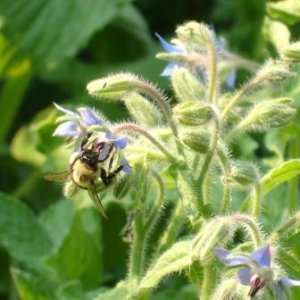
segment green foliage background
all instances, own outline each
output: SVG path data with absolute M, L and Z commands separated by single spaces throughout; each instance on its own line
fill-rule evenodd
M 275 55 L 278 41 L 266 28 L 266 15 L 285 24 L 291 33 L 292 40 L 300 37 L 300 11 L 290 11 L 286 3 L 291 1 L 271 2 L 252 0 L 181 1 L 131 0 L 43 0 L 37 1 L 15 0 L 0 0 L 0 202 L 0 299 L 91 299 L 101 291 L 112 287 L 125 276 L 128 254 L 128 245 L 121 240 L 120 232 L 127 221 L 125 213 L 118 204 L 112 201 L 106 205 L 110 221 L 101 219 L 84 194 L 79 194 L 73 202 L 61 198 L 61 186 L 44 181 L 41 177 L 46 172 L 66 169 L 67 153 L 56 147 L 62 142 L 51 137 L 57 113 L 52 109 L 52 101 L 75 107 L 82 104 L 90 105 L 104 112 L 112 120 L 122 120 L 128 117 L 122 105 L 118 104 L 93 102 L 86 92 L 86 82 L 107 74 L 125 70 L 137 73 L 168 90 L 169 86 L 168 80 L 159 76 L 165 64 L 155 59 L 155 54 L 160 47 L 154 35 L 155 31 L 168 38 L 173 32 L 177 23 L 193 19 L 211 24 L 217 32 L 226 38 L 230 49 L 255 61 L 262 62 L 266 57 Z M 295 123 L 292 127 L 263 136 L 257 135 L 244 137 L 233 150 L 235 156 L 261 161 L 268 159 L 270 164 L 285 157 L 297 157 L 299 153 L 295 151 L 286 152 L 286 143 L 299 138 L 299 126 Z M 193 290 L 183 279 L 173 278 L 166 281 L 152 299 L 196 299 Z M 265 214 L 270 228 L 283 205 L 271 206 Z M 117 299 L 124 292 L 121 285 L 112 291 L 104 294 L 101 299 Z M 298 83 L 291 93 L 299 105 Z M 239 73 L 239 81 L 245 79 L 247 75 Z M 279 189 L 277 195 L 285 192 Z M 300 244 L 295 238 L 292 242 Z

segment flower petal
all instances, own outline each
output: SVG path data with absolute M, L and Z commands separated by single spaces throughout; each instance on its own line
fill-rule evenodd
M 284 285 L 293 286 L 300 286 L 300 280 L 297 280 L 291 279 L 287 277 L 282 277 L 284 278 L 281 278 L 280 283 L 281 281 Z
M 132 169 L 129 164 L 125 157 L 122 157 L 120 164 L 123 168 L 122 167 L 122 171 L 126 173 L 130 173 L 132 170 Z
M 76 122 L 72 121 L 68 121 L 60 124 L 56 129 L 53 134 L 55 136 L 60 136 L 73 137 L 79 135 L 80 133 L 78 130 L 78 128 Z
M 252 264 L 250 263 L 252 262 L 248 258 L 241 256 L 237 256 L 230 258 L 227 257 L 233 252 L 223 248 L 215 248 L 214 251 L 215 254 L 219 259 L 221 261 L 226 265 L 229 266 L 248 265 Z
M 166 52 L 171 53 L 182 53 L 184 52 L 182 48 L 180 47 L 169 43 L 165 40 L 157 33 L 155 33 L 155 34 L 158 38 L 162 46 Z
M 171 63 L 169 63 L 160 75 L 166 77 L 171 77 L 175 69 L 179 67 L 180 65 L 180 64 L 173 62 Z
M 286 294 L 284 290 L 284 287 L 283 287 L 281 282 L 279 281 L 280 282 L 275 282 L 273 283 L 273 287 L 275 291 L 276 297 L 276 299 L 280 300 L 284 300 L 286 299 L 285 294 Z
M 76 116 L 78 115 L 74 112 L 70 110 L 66 109 L 54 102 L 53 101 L 54 106 L 59 110 L 63 112 L 68 115 L 72 116 Z
M 235 69 L 231 71 L 226 80 L 226 86 L 231 89 L 233 89 L 235 84 L 236 78 L 236 76 L 237 74 Z
M 110 133 L 106 133 L 105 138 L 106 136 L 106 139 L 115 143 L 116 147 L 120 149 L 124 149 L 127 145 L 127 136 L 124 135 L 120 136 L 116 136 Z
M 95 111 L 87 107 L 80 107 L 82 108 L 78 108 L 78 110 L 81 116 L 83 121 L 87 126 L 98 125 L 99 123 L 99 126 L 102 122 L 98 115 L 97 115 Z
M 239 269 L 236 275 L 237 278 L 239 282 L 243 285 L 250 285 L 250 281 L 253 274 L 251 273 L 251 269 L 248 267 L 243 267 Z
M 253 252 L 252 251 L 251 258 L 255 261 L 256 261 L 259 266 L 261 266 L 270 267 L 271 261 L 271 255 L 270 246 L 265 246 L 258 249 Z

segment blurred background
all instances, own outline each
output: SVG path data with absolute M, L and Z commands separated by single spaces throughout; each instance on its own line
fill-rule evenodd
M 90 105 L 102 111 L 113 121 L 129 118 L 122 104 L 97 102 L 87 95 L 86 85 L 90 80 L 121 71 L 134 72 L 168 90 L 170 85 L 167 79 L 159 76 L 166 63 L 156 60 L 155 54 L 162 49 L 155 36 L 157 32 L 167 40 L 171 38 L 177 25 L 187 20 L 203 21 L 212 26 L 226 41 L 230 50 L 256 62 L 263 62 L 267 57 L 276 55 L 276 44 L 265 29 L 267 16 L 283 21 L 280 13 L 271 15 L 264 0 L 216 0 L 212 1 L 198 0 L 175 0 L 169 1 L 147 0 L 63 0 L 41 0 L 37 1 L 15 0 L 0 0 L 0 191 L 3 199 L 12 199 L 10 208 L 3 202 L 0 207 L 0 299 L 84 299 L 86 291 L 97 290 L 101 284 L 106 287 L 113 287 L 126 273 L 128 247 L 122 240 L 119 233 L 126 222 L 126 215 L 120 207 L 112 202 L 109 208 L 110 221 L 104 223 L 94 211 L 87 211 L 85 215 L 77 215 L 71 203 L 61 199 L 61 186 L 42 180 L 42 173 L 64 167 L 54 150 L 63 142 L 59 139 L 50 137 L 55 127 L 54 121 L 57 114 L 52 107 L 53 101 L 71 108 L 80 105 Z M 247 144 L 248 155 L 265 155 L 264 148 L 259 148 L 260 137 L 253 137 Z M 299 38 L 299 15 L 284 21 L 293 39 Z M 49 259 L 52 269 L 32 260 L 34 256 L 45 255 L 53 243 L 57 246 Z M 82 257 L 85 268 L 74 266 Z M 84 227 L 83 222 L 93 219 L 95 223 Z M 243 80 L 245 74 L 239 73 L 238 82 Z M 160 296 L 155 299 L 164 299 L 172 294 Z M 44 230 L 50 236 L 49 240 L 44 237 Z M 183 290 L 181 296 L 190 293 Z M 87 255 L 86 246 L 91 251 Z M 268 5 L 276 2 L 269 0 Z M 57 282 L 64 282 L 63 287 Z M 59 285 L 59 292 L 54 293 Z M 42 222 L 43 230 L 39 227 Z

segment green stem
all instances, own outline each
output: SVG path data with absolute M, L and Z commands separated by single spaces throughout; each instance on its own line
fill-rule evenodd
M 31 68 L 29 64 L 25 65 L 18 75 L 9 77 L 5 83 L 3 87 L 0 99 L 0 121 L 1 119 L 0 128 L 0 145 L 4 142 L 13 121 L 26 92 L 31 80 L 32 76 Z
M 218 120 L 216 119 L 215 119 L 213 132 L 212 134 L 210 146 L 205 158 L 204 161 L 200 174 L 197 180 L 195 181 L 198 183 L 202 197 L 201 197 L 203 200 L 203 183 L 205 179 L 205 177 L 208 171 L 210 163 L 214 155 L 218 140 L 219 134 L 219 127 L 220 125 Z
M 261 247 L 262 243 L 261 235 L 257 226 L 251 217 L 247 215 L 243 214 L 238 214 L 227 217 L 229 218 L 236 222 L 243 223 L 247 226 L 245 227 L 248 228 L 248 231 L 254 244 L 255 248 L 257 248 Z
M 288 183 L 288 208 L 290 213 L 294 212 L 297 208 L 298 205 L 299 193 L 298 178 L 293 178 L 295 179 L 291 179 Z M 298 139 L 294 139 L 289 142 L 289 158 L 291 159 L 299 157 L 300 155 L 299 143 Z
M 143 236 L 144 232 L 143 229 L 143 225 L 142 214 L 138 213 L 134 221 L 134 237 L 130 255 L 129 274 L 129 279 L 133 285 L 133 286 L 137 286 L 139 282 L 140 278 L 142 274 L 142 269 L 145 251 L 144 247 L 145 245 Z
M 157 254 L 158 255 L 162 254 L 165 251 L 172 245 L 180 229 L 182 223 L 183 207 L 183 201 L 182 199 L 178 199 L 173 210 L 169 220 L 167 228 L 165 229 L 162 237 L 159 243 Z
M 167 158 L 171 163 L 175 163 L 178 161 L 176 157 L 165 147 L 153 136 L 147 131 L 139 126 L 133 123 L 122 123 L 124 124 L 119 124 L 114 126 L 111 130 L 112 132 L 117 133 L 125 132 L 129 131 L 136 132 L 142 135 L 152 142 L 160 151 L 164 153 Z
M 253 87 L 253 83 L 251 80 L 250 82 L 241 88 L 227 105 L 224 109 L 221 116 L 221 119 L 226 119 L 231 110 L 241 98 L 243 96 Z
M 254 196 L 252 200 L 253 200 L 252 205 L 252 211 L 251 213 L 253 217 L 258 217 L 260 215 L 261 207 L 261 201 L 262 195 L 261 186 L 259 182 L 257 183 L 256 183 L 253 190 Z
M 203 300 L 211 300 L 211 296 L 214 289 L 215 282 L 217 273 L 215 268 L 214 265 L 210 264 L 208 265 L 203 267 L 203 281 L 201 291 L 201 295 L 200 299 Z
M 216 51 L 213 42 L 211 43 L 209 43 L 207 47 L 210 60 L 209 61 L 209 76 L 208 87 L 209 99 L 211 103 L 217 104 L 217 70 L 216 55 Z
M 177 147 L 178 152 L 182 155 L 184 154 L 183 148 L 181 142 L 180 144 L 179 138 L 178 131 L 174 121 L 171 109 L 164 95 L 156 89 L 151 85 L 146 83 L 146 82 L 140 80 L 136 80 L 134 85 L 136 87 L 144 92 L 150 96 L 161 109 L 165 116 L 168 123 L 169 124 L 175 138 L 175 140 Z
M 223 201 L 222 199 L 223 206 L 221 211 L 223 214 L 225 213 L 229 210 L 231 199 L 231 187 L 228 181 L 228 179 L 230 175 L 230 163 L 228 158 L 225 152 L 220 149 L 218 149 L 218 152 L 219 160 L 221 164 L 223 171 L 224 177 L 222 181 L 223 183 Z

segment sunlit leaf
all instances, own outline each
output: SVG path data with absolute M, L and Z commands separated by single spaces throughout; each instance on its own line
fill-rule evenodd
M 271 18 L 279 20 L 287 24 L 292 25 L 300 21 L 300 2 L 297 0 L 284 0 L 286 1 L 272 2 L 267 3 L 267 12 L 270 16 Z
M 35 218 L 33 214 L 24 204 L 13 197 L 0 193 L 0 244 L 5 247 L 12 257 L 21 260 L 27 260 L 30 258 L 42 258 L 51 252 L 53 245 L 46 231 L 43 229 Z
M 34 62 L 38 64 L 45 64 L 48 68 L 52 68 L 61 60 L 69 57 L 73 57 L 81 48 L 85 46 L 92 34 L 101 29 L 113 19 L 117 14 L 120 6 L 129 2 L 128 0 L 89 0 L 85 1 L 75 0 L 68 0 L 64 1 L 56 0 L 49 1 L 45 0 L 39 1 L 33 1 L 19 0 L 15 1 L 3 0 L 0 4 L 0 15 L 4 22 L 3 32 L 13 41 L 19 46 L 19 55 L 32 57 Z

